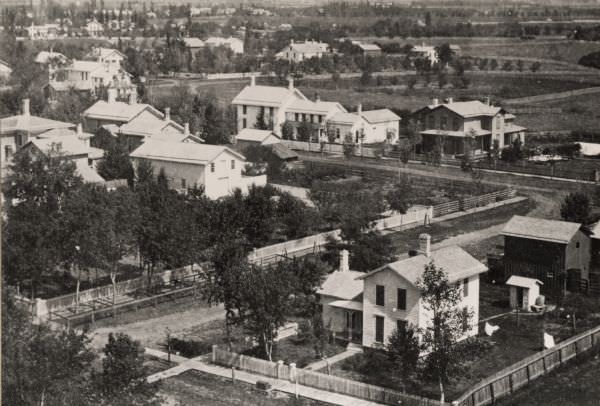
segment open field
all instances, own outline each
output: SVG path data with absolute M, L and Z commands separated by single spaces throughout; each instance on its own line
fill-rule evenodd
M 208 405 L 213 406 L 326 406 L 326 403 L 302 398 L 296 399 L 292 396 L 278 392 L 272 394 L 268 396 L 251 385 L 243 382 L 232 383 L 231 380 L 196 371 L 187 371 L 181 375 L 162 381 L 160 393 L 167 398 L 170 405 L 178 404 L 182 406 Z
M 516 406 L 520 405 L 537 406 L 598 406 L 600 397 L 600 356 L 596 350 L 596 356 L 588 357 L 575 361 L 568 365 L 559 368 L 547 376 L 542 377 L 522 389 L 513 396 L 500 400 L 496 405 L 503 406 Z

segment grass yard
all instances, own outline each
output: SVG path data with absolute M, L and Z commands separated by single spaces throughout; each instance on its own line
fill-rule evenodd
M 537 406 L 598 406 L 600 397 L 600 356 L 596 350 L 596 355 L 591 357 L 573 361 L 566 365 L 559 368 L 548 375 L 540 378 L 518 391 L 515 395 L 502 399 L 495 404 L 499 406 L 516 406 L 520 405 Z
M 449 400 L 457 398 L 469 387 L 498 371 L 515 363 L 526 357 L 534 354 L 542 349 L 542 335 L 544 330 L 555 336 L 557 343 L 571 335 L 569 325 L 546 322 L 540 315 L 530 316 L 521 315 L 518 326 L 514 315 L 506 315 L 489 322 L 501 327 L 492 337 L 488 337 L 483 334 L 462 344 L 464 352 L 464 370 L 454 378 L 452 382 L 446 387 L 446 395 Z M 399 389 L 403 387 L 402 379 L 390 372 L 389 368 L 384 367 L 386 360 L 385 355 L 371 352 L 365 352 L 351 357 L 333 366 L 332 371 L 333 375 L 344 377 L 377 385 Z M 437 382 L 429 382 L 420 377 L 416 377 L 405 385 L 408 392 L 434 399 L 439 398 L 439 391 Z M 484 330 L 481 325 L 480 331 Z
M 268 396 L 251 385 L 240 381 L 232 383 L 231 380 L 197 371 L 188 371 L 180 375 L 161 382 L 160 392 L 166 399 L 166 404 L 178 404 L 182 406 L 208 405 L 213 406 L 328 406 L 326 403 L 303 398 L 296 399 L 292 396 L 279 392 L 274 392 Z

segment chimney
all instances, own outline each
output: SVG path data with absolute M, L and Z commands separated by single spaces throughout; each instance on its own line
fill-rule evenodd
M 22 99 L 22 115 L 30 116 L 30 99 L 28 98 L 24 98 L 26 99 Z
M 294 39 L 292 38 L 290 43 L 293 44 L 294 44 Z
M 252 87 L 256 85 L 256 82 L 255 77 L 256 76 L 252 75 L 251 74 L 250 79 L 251 77 L 250 86 L 252 86 Z
M 82 123 L 78 123 L 76 129 L 76 133 L 78 138 L 81 138 L 83 135 Z
M 289 90 L 293 90 L 294 88 L 294 80 L 291 76 L 288 80 L 288 88 Z
M 186 136 L 190 135 L 189 127 L 189 123 L 187 121 L 184 125 L 184 135 Z
M 426 257 L 430 257 L 431 253 L 431 236 L 428 234 L 424 233 L 419 235 L 419 253 L 425 255 Z
M 349 252 L 345 249 L 340 251 L 340 260 L 339 271 L 341 272 L 345 272 L 349 271 Z
M 320 102 L 320 96 L 318 92 L 315 92 L 315 100 L 316 102 Z
M 491 103 L 489 95 L 488 97 L 485 97 L 485 104 L 489 106 Z
M 137 95 L 135 90 L 129 94 L 129 105 L 132 105 L 137 103 Z
M 450 97 L 447 99 L 447 103 L 450 104 L 454 103 L 453 102 L 453 98 L 451 97 Z
M 170 107 L 166 107 L 164 113 L 164 119 L 165 121 L 169 121 L 170 119 Z
M 435 98 L 433 98 L 432 101 L 433 106 L 435 106 L 439 105 L 439 99 Z
M 362 114 L 362 105 L 360 102 L 357 107 L 357 114 L 360 115 Z
M 116 100 L 117 93 L 117 89 L 111 88 L 110 87 L 107 91 L 107 102 L 110 103 L 114 103 Z

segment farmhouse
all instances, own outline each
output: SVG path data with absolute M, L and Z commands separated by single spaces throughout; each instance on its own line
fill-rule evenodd
M 339 271 L 330 274 L 319 293 L 322 306 L 325 325 L 331 325 L 333 330 L 356 340 L 360 330 L 360 341 L 363 347 L 381 347 L 386 343 L 389 335 L 396 329 L 404 329 L 409 324 L 419 328 L 427 327 L 431 320 L 431 315 L 424 307 L 417 284 L 426 266 L 433 261 L 437 267 L 442 268 L 447 274 L 449 282 L 460 286 L 462 294 L 461 308 L 469 308 L 474 314 L 474 321 L 467 331 L 465 338 L 478 333 L 479 302 L 479 275 L 487 271 L 487 267 L 459 247 L 448 247 L 432 252 L 430 248 L 430 235 L 424 234 L 419 237 L 420 249 L 418 255 L 383 266 L 366 274 L 348 271 L 343 259 Z M 350 283 L 355 274 L 359 275 Z M 362 282 L 363 286 L 357 285 L 358 281 Z
M 454 102 L 451 97 L 446 103 L 439 103 L 439 99 L 434 99 L 431 104 L 415 112 L 413 116 L 417 118 L 422 139 L 422 152 L 429 152 L 433 150 L 437 142 L 440 146 L 443 154 L 452 155 L 462 155 L 469 146 L 475 156 L 482 155 L 496 146 L 500 149 L 510 145 L 517 139 L 524 143 L 525 139 L 525 128 L 518 126 L 514 124 L 515 116 L 506 112 L 503 108 L 491 105 L 488 99 L 485 103 L 478 101 Z
M 117 65 L 107 62 L 74 60 L 71 64 L 63 68 L 57 73 L 56 80 L 51 80 L 49 84 L 54 91 L 68 90 L 70 88 L 80 91 L 86 91 L 94 93 L 98 92 L 102 88 L 112 88 L 117 89 L 120 95 L 126 95 L 133 91 L 135 87 L 131 82 L 131 76 Z
M 589 275 L 591 244 L 589 236 L 584 231 L 581 224 L 563 221 L 551 220 L 520 216 L 513 216 L 505 226 L 501 233 L 504 237 L 504 263 L 506 275 L 518 275 L 538 279 L 543 283 L 541 291 L 558 294 L 562 293 L 564 289 L 581 280 L 589 282 Z
M 400 117 L 388 109 L 383 109 L 367 111 L 362 111 L 362 106 L 360 103 L 356 112 L 346 112 L 338 113 L 329 120 L 328 125 L 328 129 L 334 133 L 336 143 L 344 143 L 347 136 L 351 137 L 353 142 L 358 143 L 372 143 L 385 142 L 394 143 L 398 141 L 399 127 Z
M 283 59 L 292 62 L 297 63 L 314 57 L 319 58 L 331 52 L 329 44 L 320 42 L 315 42 L 314 40 L 302 42 L 295 42 L 291 40 L 290 44 L 283 49 L 283 50 L 276 54 L 276 59 Z
M 156 173 L 163 170 L 169 182 L 170 187 L 179 191 L 184 192 L 193 187 L 202 187 L 209 198 L 216 199 L 228 195 L 236 189 L 246 192 L 251 185 L 262 186 L 266 184 L 266 176 L 247 177 L 241 174 L 246 162 L 244 156 L 226 147 L 221 146 L 191 143 L 177 143 L 148 139 L 130 154 L 135 167 L 142 161 L 149 161 Z

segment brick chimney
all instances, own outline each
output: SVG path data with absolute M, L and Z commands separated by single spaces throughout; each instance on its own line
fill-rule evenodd
M 433 98 L 432 101 L 432 105 L 435 106 L 439 105 L 439 99 L 437 98 Z
M 345 272 L 349 271 L 349 252 L 345 249 L 340 251 L 340 260 L 339 271 L 341 272 Z
M 187 122 L 185 123 L 184 124 L 184 135 L 186 136 L 190 135 L 189 127 L 189 123 Z
M 22 115 L 30 116 L 30 99 L 28 98 L 24 98 L 26 99 L 22 99 Z
M 293 90 L 294 88 L 294 80 L 291 76 L 288 80 L 288 88 L 289 90 Z
M 76 133 L 78 138 L 81 138 L 83 135 L 83 131 L 82 124 L 80 123 L 78 123 L 76 129 Z
M 135 90 L 133 90 L 129 95 L 129 100 L 128 98 L 129 105 L 132 105 L 137 103 L 137 94 Z
M 419 253 L 425 255 L 426 257 L 430 257 L 431 253 L 431 236 L 428 234 L 424 233 L 419 235 Z
M 108 103 L 112 103 L 116 102 L 117 94 L 117 89 L 111 88 L 110 87 L 107 91 L 107 101 Z
M 165 121 L 169 121 L 170 119 L 170 107 L 166 107 L 164 113 L 164 119 Z
M 453 103 L 453 99 L 454 98 L 451 97 L 447 98 L 447 102 L 448 104 L 452 104 Z
M 357 114 L 360 115 L 362 114 L 362 103 L 359 103 L 357 107 Z
M 256 85 L 256 80 L 254 75 L 252 75 L 251 74 L 250 79 L 251 77 L 250 86 L 252 86 L 252 87 Z

